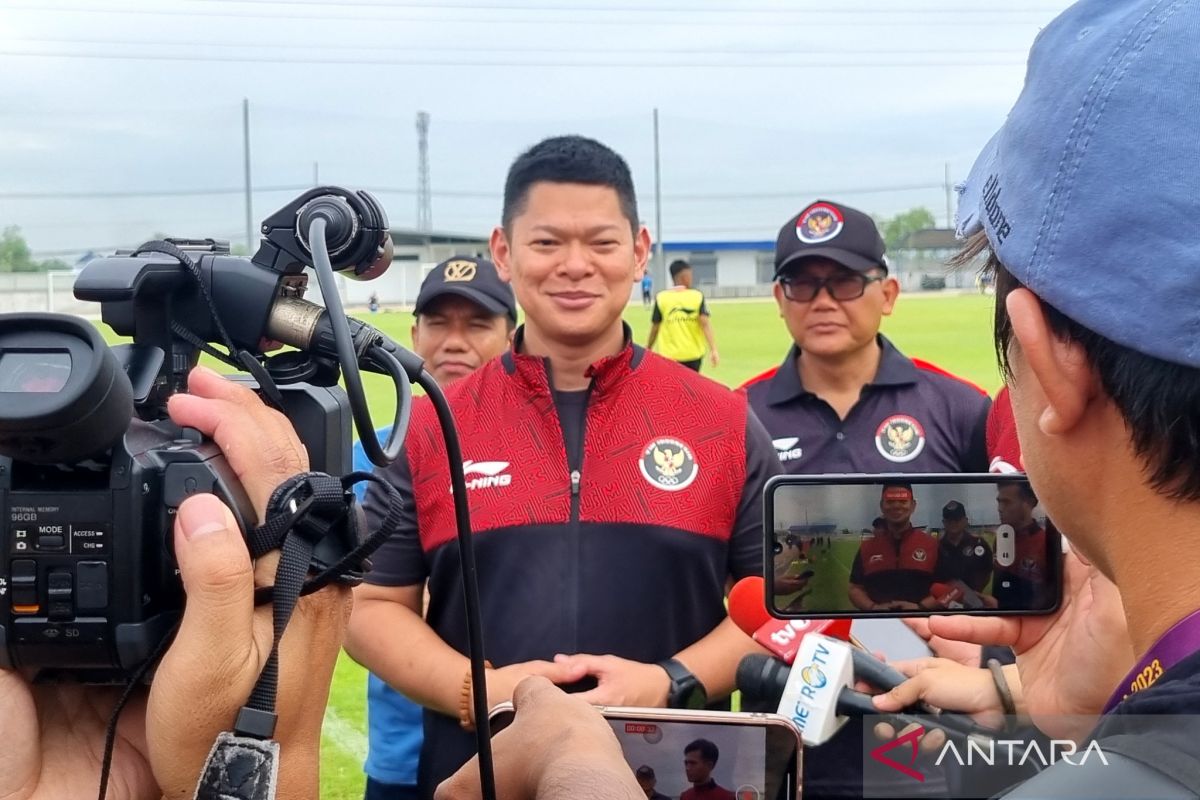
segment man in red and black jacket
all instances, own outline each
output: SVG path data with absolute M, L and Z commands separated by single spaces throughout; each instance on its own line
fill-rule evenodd
M 502 278 L 510 279 L 527 317 L 511 352 L 458 382 L 446 392 L 462 441 L 487 645 L 489 706 L 509 699 L 518 680 L 540 674 L 602 705 L 697 707 L 730 694 L 739 658 L 758 649 L 727 617 L 723 600 L 728 580 L 759 573 L 763 568 L 762 490 L 767 477 L 780 471 L 768 436 L 740 396 L 685 368 L 633 345 L 621 318 L 631 283 L 640 277 L 650 251 L 649 232 L 639 224 L 630 172 L 624 161 L 607 147 L 579 136 L 542 141 L 515 161 L 508 176 L 502 224 L 492 235 L 491 249 Z M 396 688 L 427 707 L 419 781 L 425 796 L 473 754 L 465 622 L 447 458 L 431 404 L 417 401 L 405 454 L 383 474 L 408 498 L 404 520 L 373 560 L 374 568 L 357 594 L 348 645 L 351 654 Z M 370 491 L 365 502 L 368 519 L 379 520 L 382 497 Z M 427 581 L 431 599 L 426 622 L 420 617 L 422 588 Z
M 863 610 L 916 610 L 933 605 L 930 591 L 937 564 L 938 542 L 922 528 L 914 527 L 911 521 L 916 505 L 911 486 L 906 483 L 894 483 L 883 486 L 880 506 L 883 516 L 877 520 L 873 537 L 862 542 L 853 562 L 849 579 L 849 598 L 856 608 Z

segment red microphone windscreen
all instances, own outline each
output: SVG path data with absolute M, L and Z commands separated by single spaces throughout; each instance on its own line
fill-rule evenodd
M 939 582 L 931 584 L 930 595 L 935 597 L 939 597 L 953 592 L 955 588 L 953 585 Z
M 742 631 L 751 636 L 772 619 L 765 605 L 765 580 L 759 576 L 748 576 L 738 581 L 731 589 L 728 602 L 729 616 Z

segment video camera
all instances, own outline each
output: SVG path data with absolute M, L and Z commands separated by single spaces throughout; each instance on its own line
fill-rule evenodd
M 369 194 L 325 186 L 306 192 L 263 222 L 261 244 L 253 258 L 232 257 L 227 244 L 211 240 L 151 242 L 135 251 L 92 260 L 76 279 L 75 297 L 100 303 L 103 321 L 132 342 L 109 347 L 91 322 L 67 315 L 24 313 L 0 315 L 0 649 L 0 668 L 35 668 L 96 682 L 123 681 L 150 658 L 181 615 L 183 594 L 172 552 L 173 514 L 186 497 L 198 493 L 213 493 L 228 503 L 244 533 L 255 525 L 255 511 L 218 448 L 196 431 L 178 428 L 167 417 L 167 398 L 186 388 L 187 375 L 204 350 L 253 375 L 253 388 L 287 415 L 307 448 L 312 469 L 339 477 L 350 472 L 351 414 L 372 460 L 382 465 L 397 454 L 404 435 L 403 400 L 412 398 L 403 373 L 420 372 L 420 363 L 368 326 L 343 318 L 332 270 L 357 279 L 375 278 L 391 265 L 392 247 L 384 209 Z M 384 451 L 376 441 L 358 378 L 358 362 L 398 380 L 397 428 Z M 319 571 L 335 565 L 358 544 L 344 535 L 317 542 L 311 566 Z M 315 266 L 329 310 L 303 300 L 309 267 Z M 284 343 L 300 348 L 267 358 Z M 337 384 L 344 369 L 350 398 Z

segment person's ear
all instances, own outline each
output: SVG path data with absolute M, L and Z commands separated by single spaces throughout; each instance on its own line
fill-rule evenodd
M 497 269 L 501 281 L 512 283 L 511 264 L 511 248 L 508 236 L 503 226 L 496 226 L 493 231 L 490 238 L 490 248 L 493 262 Z
M 784 294 L 782 283 L 777 280 L 773 285 L 773 292 L 779 311 L 779 315 L 782 319 L 785 315 L 785 304 L 789 302 Z
M 640 280 L 645 271 L 652 248 L 652 238 L 647 227 L 643 225 L 639 227 L 634 240 L 634 251 L 636 267 L 635 274 L 635 280 Z
M 1061 339 L 1051 328 L 1041 301 L 1029 289 L 1021 288 L 1011 292 L 1006 299 L 1006 306 L 1011 324 L 1015 343 L 1020 348 L 1017 356 L 1027 367 L 1024 377 L 1033 379 L 1037 384 L 1045 403 L 1038 420 L 1039 429 L 1046 435 L 1060 435 L 1068 432 L 1078 425 L 1098 388 L 1096 376 L 1081 345 Z
M 882 310 L 883 316 L 890 316 L 894 309 L 896 302 L 901 291 L 899 282 L 895 277 L 887 276 L 880 281 L 884 299 Z
M 419 325 L 417 321 L 413 323 L 410 333 L 413 351 L 416 351 L 419 346 L 418 342 L 419 336 Z

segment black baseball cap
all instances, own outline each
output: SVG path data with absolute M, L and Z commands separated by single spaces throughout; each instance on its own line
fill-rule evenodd
M 643 765 L 638 767 L 635 773 L 636 777 L 641 778 L 656 779 L 655 771 L 649 765 Z
M 431 301 L 446 295 L 456 295 L 470 300 L 493 314 L 509 316 L 515 323 L 517 319 L 517 309 L 514 293 L 510 284 L 501 280 L 495 266 L 491 261 L 481 258 L 457 256 L 437 265 L 422 282 L 413 312 L 419 316 Z
M 862 272 L 875 268 L 887 270 L 884 242 L 873 219 L 863 212 L 827 200 L 818 200 L 790 219 L 780 230 L 775 249 L 775 276 L 776 280 L 787 267 L 807 258 L 819 257 L 828 259 L 855 271 Z
M 956 520 L 965 519 L 967 515 L 965 508 L 961 502 L 957 501 L 951 501 L 944 506 L 942 510 L 942 518 L 945 520 Z

